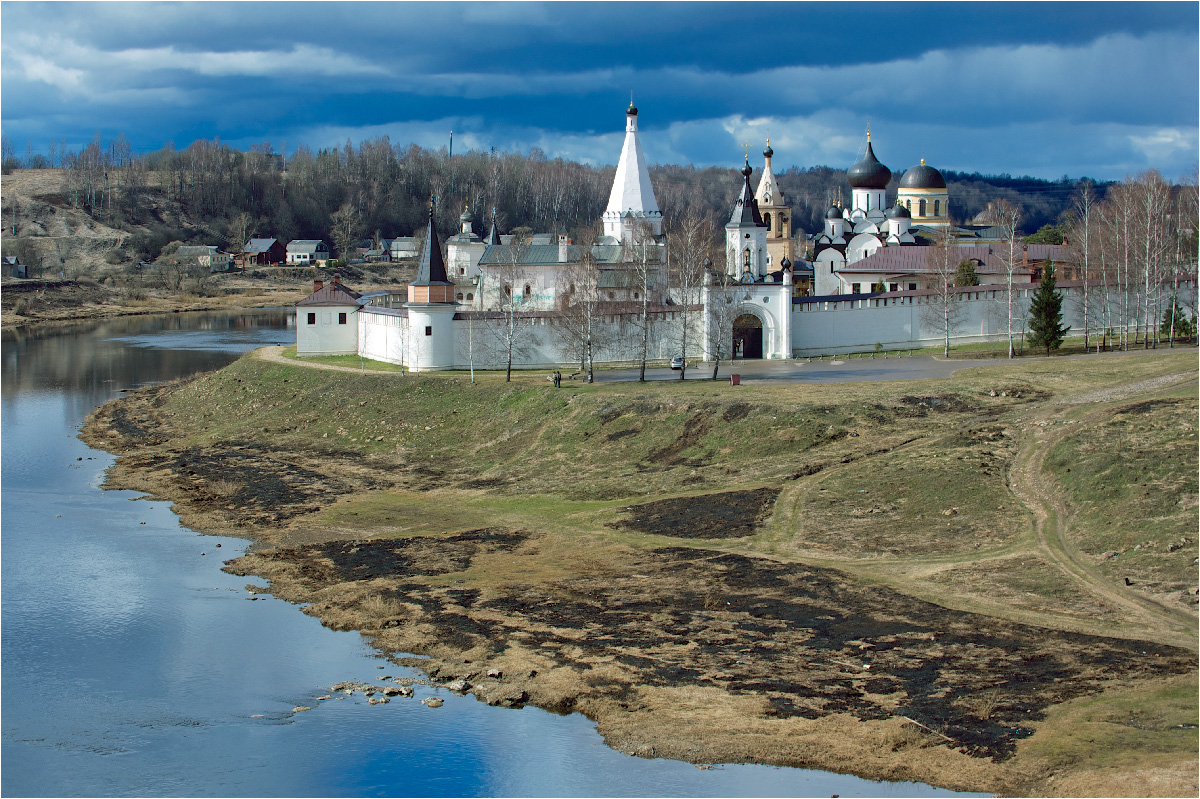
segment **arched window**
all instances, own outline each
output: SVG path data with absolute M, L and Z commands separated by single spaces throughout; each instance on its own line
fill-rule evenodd
M 909 200 L 911 199 L 905 200 L 905 209 L 911 213 L 911 200 Z
M 751 264 L 751 251 L 749 248 L 745 248 L 743 255 L 743 263 L 744 267 L 749 268 Z
M 934 204 L 934 216 L 936 217 L 941 215 L 940 204 L 940 200 L 935 199 Z
M 770 213 L 765 213 L 763 217 L 764 222 L 769 231 L 771 227 L 771 217 Z
M 922 217 L 926 216 L 926 211 L 927 211 L 925 198 L 919 201 L 919 216 Z
M 504 284 L 503 288 L 503 292 L 505 297 L 511 297 L 512 291 L 510 285 Z
M 530 284 L 525 284 L 523 291 L 523 298 L 527 299 L 531 298 L 532 292 Z
M 473 293 L 469 293 L 466 295 L 466 299 L 468 302 L 473 301 Z
M 575 293 L 576 289 L 576 288 L 574 283 L 570 283 L 568 289 L 568 293 L 572 293 L 571 294 Z
M 633 295 L 633 299 L 636 300 L 640 299 L 639 294 L 638 292 L 634 292 Z
M 457 301 L 461 301 L 465 298 L 464 297 L 463 293 L 460 292 L 456 294 L 456 299 Z

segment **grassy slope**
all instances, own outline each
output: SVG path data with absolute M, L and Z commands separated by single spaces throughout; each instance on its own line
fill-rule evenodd
M 1057 481 L 1071 510 L 1070 541 L 1087 557 L 1126 547 L 1118 563 L 1090 558 L 1117 589 L 1131 568 L 1168 603 L 1193 614 L 1196 509 L 1196 355 L 1193 351 L 1075 361 L 1038 361 L 977 367 L 940 382 L 731 387 L 723 383 L 595 384 L 552 389 L 538 375 L 507 383 L 489 374 L 474 383 L 458 375 L 367 375 L 302 368 L 250 358 L 178 388 L 162 408 L 184 435 L 171 446 L 266 438 L 285 451 L 356 453 L 379 467 L 407 471 L 412 486 L 346 497 L 306 518 L 304 524 L 354 536 L 436 535 L 490 525 L 538 530 L 556 541 L 522 563 L 523 576 L 547 579 L 603 571 L 606 551 L 679 544 L 679 540 L 609 527 L 631 503 L 761 486 L 780 488 L 774 514 L 757 534 L 744 538 L 690 540 L 696 546 L 828 565 L 941 604 L 1068 630 L 1151 639 L 1196 648 L 1195 633 L 1133 612 L 1059 569 L 1038 543 L 1035 518 L 1007 486 L 1016 453 L 1045 422 L 1069 431 L 1047 455 L 1045 480 Z M 1047 774 L 1125 768 L 1131 762 L 1174 764 L 1196 750 L 1195 722 L 1196 685 L 1192 678 L 1167 684 L 1130 686 L 1056 708 L 1024 748 L 1026 758 Z M 1115 390 L 1164 375 L 1184 376 L 1151 405 Z M 504 582 L 503 564 L 452 575 L 454 583 L 486 590 Z M 1111 390 L 1100 403 L 1062 405 L 1059 399 Z M 1097 782 L 1063 783 L 1062 791 L 1095 792 Z M 1147 539 L 1155 541 L 1154 558 L 1130 547 Z M 1137 750 L 1140 760 L 1113 754 Z M 1140 707 L 1133 722 L 1121 715 Z M 1164 547 L 1192 539 L 1168 554 Z

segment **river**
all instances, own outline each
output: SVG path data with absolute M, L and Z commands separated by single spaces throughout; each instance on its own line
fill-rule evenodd
M 318 702 L 336 682 L 409 674 L 377 657 L 357 633 L 335 632 L 273 596 L 251 600 L 246 581 L 221 572 L 222 562 L 242 554 L 247 541 L 199 535 L 181 525 L 167 504 L 131 492 L 100 489 L 112 456 L 88 447 L 75 436 L 86 414 L 123 391 L 220 367 L 256 346 L 295 342 L 284 311 L 139 317 L 95 322 L 66 330 L 4 333 L 0 390 L 0 587 L 1 792 L 6 796 L 848 796 L 930 796 L 952 794 L 915 783 L 881 783 L 818 771 L 739 765 L 702 769 L 678 761 L 638 759 L 607 748 L 586 717 L 554 715 L 534 708 L 502 709 L 419 684 L 416 697 L 373 707 L 360 695 Z M 435 710 L 418 702 L 434 692 L 446 701 Z

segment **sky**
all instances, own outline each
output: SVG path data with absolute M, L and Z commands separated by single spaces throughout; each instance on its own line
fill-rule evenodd
M 629 96 L 638 107 L 641 144 L 649 162 L 738 167 L 748 147 L 756 168 L 769 135 L 775 168 L 852 165 L 864 151 L 868 124 L 875 153 L 890 168 L 901 171 L 925 158 L 934 167 L 970 172 L 1115 180 L 1154 167 L 1173 181 L 1196 172 L 1200 118 L 1200 4 L 1193 2 L 932 2 L 671 2 L 427 3 L 285 2 L 0 3 L 0 129 L 22 156 L 28 144 L 45 155 L 52 139 L 76 150 L 98 131 L 105 140 L 123 132 L 137 153 L 214 137 L 241 150 L 264 142 L 291 154 L 299 144 L 316 150 L 387 135 L 394 145 L 447 146 L 452 130 L 455 154 L 471 149 L 529 152 L 594 164 L 613 164 L 619 157 Z

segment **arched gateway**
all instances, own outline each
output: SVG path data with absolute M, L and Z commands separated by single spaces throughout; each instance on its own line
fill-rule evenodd
M 753 313 L 743 313 L 735 319 L 732 327 L 733 337 L 733 351 L 736 357 L 748 359 L 761 359 L 763 355 L 763 324 L 761 319 Z

